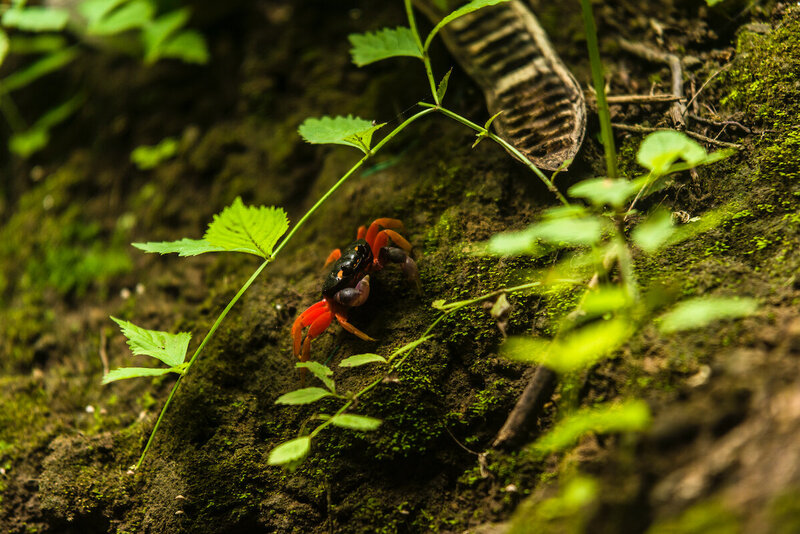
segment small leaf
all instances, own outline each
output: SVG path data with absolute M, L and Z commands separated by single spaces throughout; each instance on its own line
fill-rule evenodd
M 483 8 L 504 2 L 509 0 L 474 0 L 457 9 L 442 19 L 431 31 L 428 35 L 423 46 L 423 50 L 427 50 L 434 36 L 446 25 L 458 18 Z
M 601 316 L 607 313 L 619 311 L 632 305 L 631 299 L 627 292 L 624 288 L 617 286 L 610 286 L 606 285 L 586 292 L 580 305 L 580 310 L 589 317 Z
M 104 385 L 114 381 L 138 377 L 154 376 L 158 376 L 170 373 L 171 372 L 179 372 L 173 368 L 145 368 L 129 367 L 127 368 L 120 368 L 112 370 L 103 376 L 102 383 Z
M 65 28 L 69 20 L 69 14 L 68 10 L 52 7 L 31 6 L 23 8 L 13 8 L 8 10 L 3 14 L 1 22 L 3 26 L 31 32 L 61 31 Z
M 421 344 L 426 342 L 434 337 L 433 335 L 428 335 L 423 337 L 409 343 L 405 345 L 394 351 L 392 358 L 404 353 L 408 352 L 414 349 Z
M 178 143 L 176 139 L 168 136 L 155 145 L 142 145 L 136 148 L 131 152 L 130 159 L 140 170 L 148 170 L 157 167 L 160 163 L 173 157 L 178 152 Z
M 118 324 L 126 338 L 133 354 L 150 356 L 158 359 L 171 367 L 178 366 L 184 362 L 191 337 L 191 333 L 185 332 L 174 334 L 161 331 L 148 330 L 112 316 L 111 319 Z
M 431 306 L 435 309 L 442 311 L 444 311 L 446 302 L 444 299 L 437 299 L 431 303 Z
M 589 216 L 580 218 L 562 218 L 546 220 L 536 223 L 529 227 L 529 231 L 534 238 L 557 245 L 593 245 L 600 241 L 602 236 L 603 222 L 596 217 Z
M 93 20 L 88 26 L 87 30 L 90 34 L 101 35 L 114 35 L 127 31 L 143 27 L 150 23 L 153 17 L 154 9 L 153 5 L 147 0 L 131 0 L 118 7 L 107 12 L 100 18 Z
M 449 78 L 451 74 L 453 69 L 451 68 L 444 76 L 438 85 L 437 90 L 437 96 L 440 103 L 443 100 L 447 90 L 448 86 Z
M 275 207 L 255 206 L 245 206 L 238 196 L 231 205 L 227 207 L 219 214 L 215 215 L 204 236 L 204 240 L 213 246 L 221 247 L 227 251 L 249 253 L 268 259 L 271 255 L 274 247 L 278 240 L 288 229 L 288 220 L 283 209 Z
M 115 8 L 128 0 L 84 0 L 78 4 L 78 10 L 87 20 L 90 24 L 104 17 Z
M 503 113 L 503 110 L 500 110 L 486 121 L 484 125 L 484 129 L 489 130 L 496 118 Z
M 281 465 L 294 462 L 301 460 L 307 456 L 310 450 L 311 442 L 311 438 L 307 436 L 303 436 L 283 443 L 274 448 L 270 453 L 268 459 L 268 465 Z
M 57 51 L 38 60 L 21 70 L 13 73 L 3 79 L 1 92 L 8 93 L 26 86 L 44 76 L 65 66 L 77 57 L 78 51 L 75 47 Z
M 640 432 L 646 430 L 651 423 L 652 419 L 648 405 L 642 400 L 632 400 L 619 403 L 601 405 L 579 411 L 566 417 L 557 423 L 552 430 L 535 442 L 534 447 L 540 454 L 549 454 L 567 449 L 575 444 L 584 435 L 588 433 L 604 434 L 626 432 Z
M 339 365 L 341 367 L 354 367 L 376 362 L 387 363 L 387 360 L 383 357 L 377 354 L 371 353 L 361 354 L 349 357 L 341 361 Z
M 350 51 L 353 63 L 359 67 L 388 58 L 401 56 L 423 58 L 422 53 L 411 29 L 407 27 L 399 27 L 394 29 L 384 28 L 373 33 L 351 34 L 348 38 L 352 46 Z
M 481 131 L 476 134 L 476 139 L 471 148 L 475 148 L 481 141 L 489 136 L 488 132 Z M 491 126 L 493 122 L 499 115 L 503 113 L 503 109 L 487 120 L 483 128 L 488 131 Z
M 22 55 L 29 54 L 41 54 L 50 53 L 65 47 L 67 43 L 66 39 L 60 35 L 43 34 L 30 36 L 24 35 L 15 35 L 10 38 L 10 52 L 16 54 Z
M 180 60 L 186 63 L 199 64 L 206 64 L 209 59 L 209 53 L 205 39 L 202 34 L 194 30 L 184 30 L 166 40 L 161 46 L 157 48 L 157 57 L 172 58 Z
M 671 216 L 666 210 L 660 210 L 648 217 L 647 220 L 637 225 L 631 235 L 633 242 L 648 254 L 653 254 L 664 245 L 668 243 L 675 231 Z
M 42 128 L 31 128 L 25 131 L 13 134 L 9 140 L 9 150 L 23 158 L 27 158 L 47 146 L 50 138 L 48 129 Z
M 637 161 L 656 175 L 666 174 L 673 163 L 679 159 L 683 159 L 691 166 L 699 165 L 708 155 L 703 147 L 683 133 L 671 130 L 653 132 L 647 136 L 641 144 L 637 156 Z
M 600 206 L 609 205 L 616 208 L 621 207 L 627 200 L 635 195 L 637 191 L 637 184 L 633 182 L 625 180 L 613 180 L 605 178 L 597 178 L 583 181 L 569 188 L 569 192 L 570 196 L 578 198 L 587 198 L 594 206 Z
M 303 368 L 307 369 L 319 379 L 331 392 L 335 393 L 335 384 L 333 380 L 328 377 L 332 376 L 333 372 L 330 368 L 317 362 L 310 361 L 308 362 L 300 362 L 296 363 L 296 368 Z
M 538 253 L 542 248 L 538 246 L 535 234 L 529 228 L 521 231 L 504 232 L 496 234 L 490 238 L 485 247 L 485 252 L 492 255 L 507 256 L 512 256 L 524 254 L 540 255 Z
M 157 253 L 162 254 L 177 253 L 182 257 L 193 256 L 210 252 L 221 252 L 227 250 L 222 247 L 212 245 L 204 239 L 197 240 L 185 238 L 177 241 L 164 242 L 132 243 L 132 246 L 149 253 Z
M 349 115 L 345 117 L 340 116 L 333 118 L 325 116 L 320 118 L 308 118 L 298 127 L 298 132 L 305 141 L 312 144 L 340 144 L 357 148 L 363 152 L 367 153 L 371 147 L 371 138 L 375 131 L 382 127 L 385 123 L 378 124 Z
M 707 298 L 703 297 L 684 301 L 679 303 L 669 312 L 661 316 L 659 328 L 662 332 L 667 333 L 704 327 L 717 320 L 724 319 L 732 319 L 745 317 L 754 314 L 758 307 L 757 301 L 749 298 Z
M 332 417 L 330 420 L 331 424 L 344 428 L 360 431 L 372 431 L 377 429 L 382 424 L 381 420 L 370 417 L 352 414 L 341 414 Z
M 10 47 L 10 41 L 8 36 L 6 32 L 0 29 L 0 64 L 1 66 L 8 54 Z
M 275 404 L 284 404 L 295 405 L 312 403 L 325 397 L 333 395 L 329 391 L 316 387 L 310 387 L 293 391 L 280 396 L 275 402 Z
M 141 37 L 145 46 L 145 60 L 148 62 L 154 62 L 158 55 L 158 50 L 165 41 L 188 22 L 190 15 L 190 8 L 180 8 L 165 14 L 155 19 L 143 29 Z

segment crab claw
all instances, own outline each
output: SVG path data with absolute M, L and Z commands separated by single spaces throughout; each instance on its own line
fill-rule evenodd
M 310 307 L 297 317 L 292 327 L 291 331 L 293 339 L 293 347 L 294 355 L 302 362 L 310 360 L 310 348 L 312 339 L 321 334 L 331 323 L 333 318 L 333 314 L 326 300 L 323 299 Z M 304 341 L 302 333 L 305 327 L 308 327 Z

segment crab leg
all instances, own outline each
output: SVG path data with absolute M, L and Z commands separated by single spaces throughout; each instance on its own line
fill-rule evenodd
M 294 322 L 291 330 L 291 334 L 293 338 L 293 347 L 295 356 L 299 356 L 301 350 L 302 332 L 303 328 L 310 325 L 321 315 L 329 310 L 328 304 L 325 300 L 321 300 L 308 308 L 301 314 L 297 318 Z
M 397 229 L 402 231 L 404 227 L 401 221 L 397 219 L 387 218 L 380 218 L 373 221 L 366 233 L 364 238 L 375 253 L 377 249 L 373 246 L 376 236 L 382 228 L 380 227 L 386 228 Z
M 325 264 L 324 264 L 323 268 L 326 267 L 341 257 L 341 250 L 339 249 L 334 249 L 330 254 L 326 260 Z
M 351 333 L 366 341 L 375 341 L 375 339 L 371 337 L 364 333 L 348 322 L 346 317 L 342 314 L 336 313 L 335 316 L 340 325 L 346 330 Z
M 399 234 L 392 230 L 381 230 L 376 236 L 371 245 L 374 254 L 377 256 L 380 250 L 387 245 L 390 239 L 395 244 L 407 253 L 410 253 L 412 248 L 409 242 Z
M 319 335 L 331 324 L 333 316 L 332 312 L 326 310 L 313 320 L 308 329 L 302 348 L 302 354 L 298 356 L 301 362 L 307 362 L 310 358 L 310 348 L 311 340 Z

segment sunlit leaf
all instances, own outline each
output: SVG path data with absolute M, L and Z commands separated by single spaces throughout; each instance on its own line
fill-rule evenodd
M 589 216 L 580 218 L 563 218 L 546 220 L 533 224 L 529 229 L 533 237 L 556 245 L 591 245 L 599 242 L 602 236 L 603 221 L 596 217 Z
M 496 255 L 509 256 L 527 254 L 540 255 L 536 253 L 542 249 L 538 246 L 535 234 L 529 229 L 512 232 L 502 232 L 491 237 L 484 249 L 487 253 Z
M 439 31 L 446 25 L 456 19 L 485 7 L 495 5 L 509 0 L 472 0 L 472 1 L 457 9 L 446 16 L 434 27 L 428 35 L 423 46 L 423 50 L 427 50 L 432 40 Z
M 330 391 L 335 393 L 335 383 L 330 377 L 334 372 L 328 367 L 315 361 L 310 361 L 308 362 L 296 362 L 296 368 L 303 368 L 307 369 L 319 379 Z
M 592 365 L 602 358 L 610 355 L 629 339 L 634 330 L 630 322 L 620 319 L 614 319 L 606 321 L 599 321 L 570 332 L 563 337 L 550 341 L 529 337 L 517 336 L 509 338 L 502 348 L 503 354 L 511 359 L 541 364 L 559 373 L 566 373 L 584 369 Z
M 114 9 L 129 0 L 82 0 L 78 5 L 78 10 L 83 17 L 86 18 L 88 23 L 92 23 L 99 20 L 104 17 Z
M 194 30 L 184 30 L 170 37 L 162 44 L 156 48 L 158 58 L 169 58 L 178 59 L 186 63 L 205 64 L 209 61 L 209 55 L 205 39 L 202 34 Z
M 350 51 L 353 63 L 360 67 L 387 58 L 404 56 L 422 58 L 422 53 L 412 31 L 407 27 L 399 27 L 394 29 L 384 28 L 373 33 L 351 34 L 348 38 L 352 46 Z
M 593 290 L 588 290 L 585 294 L 580 306 L 581 311 L 588 316 L 599 316 L 624 309 L 631 305 L 631 299 L 626 290 L 622 287 L 605 285 Z
M 619 403 L 599 405 L 591 408 L 581 410 L 564 418 L 556 424 L 554 428 L 535 442 L 534 447 L 540 454 L 549 454 L 562 451 L 574 445 L 584 435 L 590 433 L 603 434 L 627 432 L 640 432 L 648 429 L 652 419 L 648 405 L 642 400 L 632 400 Z
M 8 36 L 6 32 L 0 29 L 0 64 L 1 66 L 7 56 L 10 49 L 10 41 Z
M 47 146 L 50 138 L 49 130 L 45 128 L 37 128 L 33 127 L 23 132 L 16 133 L 11 136 L 9 140 L 9 150 L 23 158 L 27 158 Z
M 65 66 L 77 57 L 78 51 L 75 47 L 62 50 L 60 50 L 39 59 L 21 70 L 15 72 L 4 78 L 0 91 L 8 93 L 26 86 L 44 76 Z
M 154 14 L 154 7 L 152 3 L 146 0 L 132 0 L 107 12 L 100 18 L 95 19 L 91 21 L 87 29 L 89 33 L 97 35 L 113 35 L 146 26 L 152 19 Z
M 659 327 L 662 332 L 667 333 L 704 327 L 717 320 L 746 317 L 755 313 L 758 307 L 757 301 L 749 298 L 708 298 L 702 297 L 681 302 L 670 311 L 660 317 L 659 322 Z
M 324 389 L 316 387 L 310 387 L 292 391 L 281 396 L 274 402 L 277 404 L 284 404 L 295 405 L 312 403 L 325 397 L 333 395 L 330 392 Z
M 168 136 L 155 145 L 143 145 L 136 148 L 131 152 L 131 161 L 141 170 L 147 170 L 155 168 L 161 163 L 173 157 L 178 152 L 178 141 L 174 138 Z
M 205 253 L 227 251 L 222 247 L 212 245 L 204 239 L 197 240 L 185 238 L 177 241 L 164 242 L 132 243 L 132 246 L 149 253 L 157 253 L 162 254 L 176 253 L 182 257 L 193 256 Z
M 142 39 L 145 45 L 145 60 L 151 62 L 158 58 L 158 48 L 172 35 L 185 25 L 188 21 L 190 16 L 190 10 L 187 8 L 180 8 L 165 14 L 155 19 L 149 24 L 145 26 L 142 32 Z
M 1 21 L 3 26 L 31 32 L 62 31 L 69 21 L 69 12 L 65 9 L 51 7 L 31 6 L 29 7 L 8 9 L 3 15 Z
M 369 353 L 365 354 L 360 354 L 349 357 L 341 361 L 339 365 L 341 367 L 355 367 L 370 363 L 374 363 L 378 362 L 382 363 L 386 363 L 386 359 L 378 354 Z
M 449 79 L 452 72 L 452 67 L 444 76 L 438 85 L 437 90 L 437 96 L 440 102 L 444 99 L 448 86 Z
M 601 206 L 608 205 L 618 208 L 622 206 L 627 200 L 635 195 L 637 190 L 635 183 L 627 180 L 613 180 L 605 178 L 596 178 L 583 181 L 569 188 L 569 195 L 573 197 L 586 199 L 596 206 Z
M 370 148 L 373 133 L 386 124 L 373 124 L 373 122 L 349 115 L 345 117 L 338 116 L 334 118 L 325 116 L 320 118 L 308 118 L 298 127 L 298 132 L 305 141 L 312 144 L 340 144 L 354 147 L 366 153 Z
M 341 414 L 333 416 L 330 420 L 331 424 L 341 427 L 361 431 L 372 431 L 377 429 L 382 424 L 381 420 L 370 417 L 352 414 Z
M 650 254 L 655 252 L 664 245 L 668 243 L 670 239 L 675 232 L 675 228 L 672 222 L 670 213 L 660 210 L 650 216 L 643 222 L 636 226 L 631 235 L 633 242 L 644 251 Z
M 148 368 L 128 367 L 126 368 L 120 368 L 112 370 L 103 376 L 102 383 L 104 385 L 114 381 L 131 378 L 153 376 L 159 376 L 167 374 L 171 372 L 178 372 L 175 368 Z
M 119 325 L 133 354 L 150 356 L 158 359 L 171 367 L 177 366 L 184 362 L 191 336 L 187 331 L 176 334 L 145 329 L 126 321 L 111 317 L 111 319 Z
M 204 240 L 213 246 L 221 247 L 228 251 L 249 253 L 265 258 L 269 258 L 277 241 L 288 230 L 288 220 L 283 209 L 277 207 L 253 206 L 245 206 L 238 196 L 231 205 L 227 207 L 219 214 L 215 215 L 204 236 Z
M 637 156 L 637 161 L 657 175 L 665 174 L 673 163 L 681 159 L 691 166 L 699 164 L 708 156 L 703 147 L 683 133 L 671 130 L 653 132 L 648 135 L 641 144 Z
M 268 461 L 268 465 L 282 465 L 298 461 L 306 457 L 310 450 L 311 438 L 307 436 L 303 436 L 283 443 L 274 448 L 269 454 Z

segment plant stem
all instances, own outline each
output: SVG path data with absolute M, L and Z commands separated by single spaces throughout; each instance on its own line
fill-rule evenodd
M 429 109 L 434 109 L 452 119 L 463 124 L 498 143 L 518 160 L 534 172 L 550 191 L 557 197 L 560 202 L 566 206 L 570 205 L 568 201 L 554 185 L 550 179 L 518 150 L 506 141 L 500 137 L 481 126 L 450 110 L 441 106 L 420 102 L 419 105 Z
M 176 391 L 181 383 L 183 378 L 189 371 L 192 365 L 203 350 L 229 312 L 264 269 L 277 255 L 289 241 L 308 218 L 357 170 L 373 155 L 400 132 L 417 119 L 434 111 L 434 109 L 424 109 L 406 120 L 388 134 L 370 150 L 342 177 L 310 208 L 281 242 L 269 258 L 262 263 L 244 284 L 218 317 L 188 362 L 183 373 L 175 383 L 161 411 L 138 462 L 135 467 L 136 470 L 141 466 L 148 451 L 154 440 L 155 435 Z
M 601 130 L 601 138 L 603 144 L 608 178 L 616 179 L 618 175 L 617 168 L 616 154 L 608 104 L 606 97 L 602 63 L 600 58 L 596 27 L 591 6 L 590 0 L 580 0 L 586 36 L 594 89 L 596 93 L 596 99 Z
M 422 55 L 422 60 L 424 64 L 426 73 L 433 98 L 436 105 L 440 104 L 436 86 L 436 81 L 432 69 L 428 52 L 426 47 L 424 47 L 417 28 L 413 11 L 411 0 L 404 0 L 405 8 L 411 31 L 414 36 L 417 45 Z

